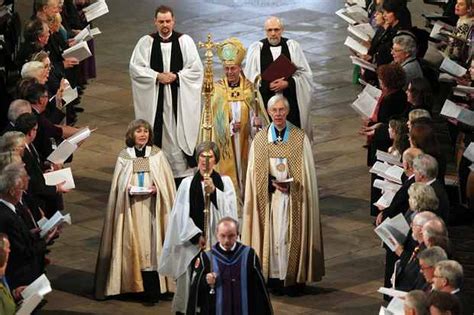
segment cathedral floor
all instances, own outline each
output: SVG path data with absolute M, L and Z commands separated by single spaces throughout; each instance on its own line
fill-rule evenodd
M 333 13 L 343 5 L 343 0 L 255 0 L 186 0 L 161 2 L 174 7 L 177 20 L 176 30 L 191 35 L 195 41 L 204 40 L 209 31 L 217 41 L 232 36 L 239 38 L 246 46 L 264 36 L 263 23 L 267 15 L 277 15 L 284 18 L 286 29 L 284 36 L 295 39 L 301 43 L 313 71 L 315 87 L 311 111 L 315 137 L 314 150 L 320 193 L 320 203 L 326 265 L 326 275 L 322 281 L 309 287 L 308 295 L 296 298 L 271 296 L 275 314 L 375 314 L 383 300 L 376 291 L 382 284 L 384 265 L 384 251 L 373 231 L 372 220 L 368 214 L 369 175 L 365 162 L 366 152 L 362 147 L 364 140 L 356 134 L 360 124 L 359 116 L 348 106 L 360 89 L 352 83 L 352 67 L 348 58 L 349 52 L 343 45 L 347 24 Z M 134 118 L 128 66 L 131 53 L 138 37 L 153 31 L 153 13 L 157 2 L 149 0 L 134 1 L 115 0 L 107 2 L 111 12 L 94 23 L 103 33 L 96 38 L 98 77 L 87 86 L 82 102 L 85 112 L 80 115 L 78 124 L 99 128 L 80 148 L 74 156 L 72 167 L 77 189 L 65 196 L 66 211 L 72 214 L 73 225 L 67 227 L 51 249 L 51 264 L 48 268 L 48 276 L 52 283 L 53 291 L 46 298 L 48 302 L 40 313 L 45 315 L 62 314 L 170 314 L 171 302 L 162 302 L 150 308 L 137 301 L 112 299 L 98 303 L 92 296 L 95 265 L 111 178 L 117 155 L 124 145 L 124 135 L 127 125 Z M 413 17 L 419 16 L 421 5 L 410 3 Z M 24 17 L 31 12 L 28 6 L 19 4 L 25 11 Z M 218 77 L 222 72 L 216 59 L 215 68 Z

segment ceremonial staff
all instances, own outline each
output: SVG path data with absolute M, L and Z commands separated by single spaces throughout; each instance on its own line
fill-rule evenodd
M 213 118 L 213 114 L 211 100 L 214 90 L 213 65 L 213 50 L 217 48 L 218 43 L 212 42 L 210 33 L 209 32 L 206 42 L 199 42 L 197 47 L 206 49 L 205 58 L 206 58 L 203 84 L 202 90 L 202 94 L 205 100 L 200 132 L 202 141 L 212 141 Z M 212 273 L 212 250 L 211 237 L 212 229 L 211 225 L 210 198 L 210 194 L 206 190 L 205 197 L 204 220 L 204 233 L 207 234 L 206 247 L 210 252 L 210 269 Z M 211 170 L 209 168 L 209 160 L 210 156 L 209 152 L 204 152 L 206 159 L 206 171 L 204 175 L 204 179 L 209 179 Z M 214 286 L 211 286 L 209 294 L 215 294 Z
M 254 91 L 255 117 L 260 117 L 260 112 L 261 112 L 264 119 L 264 121 L 262 121 L 262 125 L 260 128 L 264 126 L 264 125 L 268 125 L 270 124 L 270 120 L 264 106 L 264 102 L 260 92 L 260 89 L 262 78 L 260 74 L 259 74 L 255 77 L 253 85 L 254 87 Z

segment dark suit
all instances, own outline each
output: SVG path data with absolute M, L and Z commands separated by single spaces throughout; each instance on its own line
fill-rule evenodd
M 449 203 L 449 199 L 444 187 L 444 185 L 438 180 L 440 179 L 436 179 L 430 186 L 434 189 L 436 195 L 439 201 L 439 204 L 437 213 L 446 223 L 447 224 L 448 223 L 450 207 Z
M 414 175 L 412 178 L 408 179 L 403 183 L 401 188 L 397 192 L 394 197 L 389 207 L 385 209 L 382 213 L 384 221 L 387 218 L 392 218 L 401 213 L 405 213 L 409 209 L 409 205 L 408 198 L 409 200 L 408 191 L 409 187 L 416 181 Z
M 6 205 L 0 201 L 0 232 L 8 235 L 10 243 L 11 250 L 7 267 L 6 274 L 12 288 L 24 285 L 28 285 L 43 273 L 44 269 L 44 256 L 46 248 L 43 240 L 36 236 L 32 235 L 20 215 L 15 213 Z
M 464 315 L 470 315 L 474 314 L 474 305 L 473 298 L 468 296 L 461 290 L 460 291 L 454 294 L 459 300 L 461 305 L 461 314 Z
M 40 159 L 42 164 L 53 150 L 52 147 L 51 138 L 55 140 L 58 145 L 63 139 L 62 136 L 62 129 L 56 126 L 50 121 L 46 118 L 44 113 L 39 114 L 36 110 L 33 109 L 33 113 L 37 116 L 38 120 L 38 128 L 37 135 L 34 141 L 34 144 L 39 154 Z
M 45 211 L 47 217 L 51 217 L 58 209 L 58 200 L 59 196 L 56 191 L 56 186 L 50 186 L 46 185 L 40 164 L 40 160 L 34 149 L 34 145 L 30 144 L 28 148 L 25 149 L 23 158 L 22 159 L 25 164 L 25 168 L 30 178 L 28 189 L 28 193 L 31 197 L 33 202 Z

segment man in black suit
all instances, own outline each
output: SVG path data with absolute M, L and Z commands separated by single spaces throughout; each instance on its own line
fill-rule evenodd
M 25 134 L 26 147 L 22 159 L 25 164 L 25 168 L 30 178 L 30 179 L 27 191 L 32 198 L 32 202 L 43 209 L 47 217 L 51 217 L 58 210 L 62 210 L 62 198 L 60 198 L 60 194 L 69 191 L 64 188 L 62 183 L 55 186 L 50 186 L 46 185 L 43 174 L 41 160 L 34 144 L 38 128 L 38 119 L 33 113 L 26 113 L 17 118 L 15 129 Z
M 8 116 L 8 122 L 6 126 L 0 133 L 0 135 L 2 135 L 9 131 L 14 131 L 15 123 L 16 120 L 21 114 L 26 113 L 31 113 L 31 106 L 28 101 L 21 99 L 16 99 L 10 103 L 7 116 Z
M 6 273 L 10 283 L 11 287 L 15 288 L 24 285 L 28 285 L 32 282 L 44 272 L 44 267 L 45 241 L 30 233 L 30 231 L 20 215 L 17 206 L 21 198 L 25 180 L 27 180 L 27 175 L 22 163 L 12 163 L 7 166 L 1 171 L 0 178 L 0 233 L 4 233 L 8 235 L 11 247 L 11 251 Z
M 404 170 L 407 177 L 402 186 L 395 195 L 389 207 L 381 210 L 376 220 L 376 224 L 378 225 L 387 218 L 392 218 L 401 213 L 405 213 L 409 207 L 408 198 L 409 200 L 408 190 L 411 184 L 415 182 L 413 170 L 413 161 L 417 156 L 422 154 L 422 150 L 415 148 L 409 148 L 403 152 L 403 158 L 402 156 Z M 385 270 L 384 287 L 391 287 L 391 282 L 390 280 L 394 270 L 394 264 L 400 258 L 387 247 L 385 247 L 386 251 L 386 259 Z
M 473 313 L 471 302 L 469 300 L 463 293 L 461 288 L 463 281 L 463 268 L 457 261 L 453 260 L 445 260 L 438 262 L 435 266 L 433 281 L 433 290 L 449 293 L 456 296 L 459 300 L 461 304 L 462 314 L 466 314 L 472 315 Z
M 450 206 L 449 205 L 449 200 L 443 184 L 437 179 L 438 173 L 438 164 L 437 160 L 433 157 L 427 154 L 423 154 L 414 159 L 413 163 L 413 167 L 415 176 L 415 181 L 418 182 L 424 183 L 433 187 L 438 198 L 439 202 L 439 206 L 436 212 L 445 222 L 448 222 Z

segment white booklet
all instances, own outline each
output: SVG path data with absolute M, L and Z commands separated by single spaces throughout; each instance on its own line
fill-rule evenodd
M 404 300 L 401 299 L 403 298 L 395 297 L 394 297 L 387 306 L 387 312 L 388 310 L 391 314 L 398 315 L 405 315 L 404 306 Z
M 404 169 L 396 165 L 392 165 L 385 171 L 382 177 L 383 177 L 394 182 L 398 184 L 402 184 L 402 179 L 401 179 L 404 172 Z
M 335 12 L 336 16 L 337 15 L 345 21 L 352 25 L 357 23 L 357 21 L 350 17 L 347 13 L 347 12 L 346 8 L 342 8 Z
M 382 91 L 379 89 L 375 87 L 370 84 L 367 83 L 364 88 L 362 92 L 364 92 L 370 95 L 372 98 L 377 99 L 382 95 Z
M 458 105 L 451 101 L 447 99 L 444 104 L 440 113 L 442 115 L 451 118 L 457 119 L 457 120 L 470 126 L 474 126 L 474 112 L 470 110 Z
M 376 151 L 376 156 L 377 160 L 384 162 L 386 162 L 392 165 L 396 165 L 402 167 L 403 165 L 403 164 L 400 160 L 400 158 L 391 154 L 390 153 L 379 150 Z
M 362 92 L 358 97 L 350 106 L 363 117 L 368 118 L 370 117 L 375 109 L 377 102 L 377 100 L 367 93 L 366 92 Z
M 147 195 L 151 194 L 152 190 L 148 187 L 132 186 L 131 187 L 129 191 L 129 194 L 132 195 Z
M 440 21 L 436 21 L 434 24 L 429 37 L 440 40 L 446 39 L 445 33 L 452 33 L 454 29 L 454 27 L 446 23 Z
M 91 28 L 89 23 L 85 28 L 80 31 L 73 39 L 78 43 L 83 41 L 87 41 L 93 38 L 93 36 L 91 36 Z
M 108 13 L 109 13 L 109 9 L 105 1 L 106 0 L 100 0 L 96 2 L 83 9 L 87 22 L 91 22 L 91 21 Z
M 442 62 L 440 68 L 440 70 L 445 72 L 456 77 L 461 77 L 466 74 L 467 70 L 467 69 L 461 66 L 452 60 L 446 57 L 445 57 Z
M 465 93 L 474 93 L 474 87 L 462 85 L 458 85 L 454 87 L 454 91 L 459 91 Z
M 384 243 L 394 252 L 399 244 L 403 244 L 409 232 L 410 228 L 404 216 L 401 213 L 393 218 L 388 218 L 384 220 L 381 224 L 374 229 L 375 232 Z
M 353 25 L 349 25 L 348 28 L 347 28 L 349 32 L 355 36 L 356 36 L 362 40 L 366 41 L 370 41 L 373 37 L 375 35 L 375 31 L 372 26 L 368 23 L 362 23 L 364 24 Z
M 63 55 L 62 53 L 63 58 L 68 58 L 72 57 L 76 58 L 79 62 L 84 60 L 92 56 L 92 54 L 87 44 L 87 42 L 83 41 L 75 45 L 65 50 L 64 49 Z
M 380 189 L 384 192 L 388 191 L 392 191 L 396 193 L 401 187 L 401 185 L 397 184 L 387 180 L 375 179 L 374 184 L 373 182 L 373 187 L 376 188 Z
M 388 190 L 383 193 L 383 195 L 373 204 L 377 207 L 381 209 L 385 209 L 389 207 L 396 193 L 397 192 L 390 190 Z
M 58 211 L 49 219 L 43 218 L 37 222 L 38 225 L 41 231 L 40 232 L 40 237 L 44 237 L 52 230 L 56 227 L 64 223 L 66 223 L 71 226 L 72 222 L 70 214 L 63 215 L 60 211 Z
M 62 99 L 65 102 L 63 106 L 66 106 L 76 99 L 77 99 L 79 95 L 78 94 L 77 87 L 73 89 L 69 84 L 64 90 L 63 92 Z
M 471 142 L 467 148 L 465 150 L 463 154 L 463 156 L 472 162 L 474 162 L 474 142 Z
M 89 137 L 91 137 L 90 136 L 94 130 L 90 130 L 90 128 L 89 127 L 85 127 L 83 128 L 82 128 L 77 132 L 68 138 L 67 137 L 67 141 L 73 144 L 77 145 L 82 141 L 83 141 Z
M 406 296 L 407 292 L 402 291 L 390 288 L 381 287 L 376 291 L 382 294 L 387 295 L 393 297 L 402 298 Z
M 23 299 L 16 314 L 17 315 L 30 315 L 38 305 L 39 305 L 43 298 L 43 296 L 37 293 L 34 293 L 34 294 L 25 299 Z
M 21 295 L 23 299 L 27 299 L 35 294 L 37 294 L 41 296 L 44 296 L 52 291 L 52 289 L 49 281 L 45 274 L 43 274 L 39 277 L 22 291 Z
M 381 177 L 390 166 L 388 163 L 384 163 L 379 161 L 376 161 L 373 165 L 369 172 L 375 174 Z
M 345 41 L 344 44 L 346 46 L 358 53 L 362 55 L 367 55 L 368 53 L 368 48 L 364 46 L 360 43 L 354 39 L 352 37 L 348 36 Z
M 63 182 L 65 182 L 64 186 L 62 186 L 66 189 L 74 189 L 75 185 L 71 170 L 71 168 L 65 168 L 60 170 L 49 172 L 43 174 L 45 179 L 46 185 L 53 186 L 54 186 Z
M 65 161 L 77 150 L 78 146 L 75 144 L 70 143 L 68 140 L 64 140 L 64 141 L 60 143 L 60 144 L 47 158 L 47 160 L 55 164 L 64 164 Z
M 376 72 L 376 70 L 377 66 L 363 59 L 353 55 L 351 55 L 350 58 L 353 64 L 359 66 L 364 69 L 370 70 L 371 71 Z

